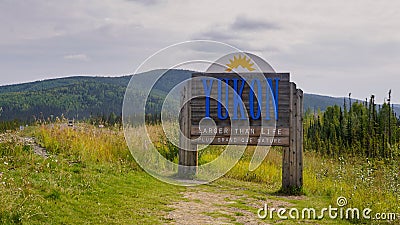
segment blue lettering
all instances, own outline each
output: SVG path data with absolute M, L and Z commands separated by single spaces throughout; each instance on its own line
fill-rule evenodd
M 261 111 L 262 93 L 262 88 L 260 80 L 256 79 L 253 79 L 250 85 L 249 102 L 250 111 L 250 115 L 252 119 L 259 119 L 261 115 Z M 258 114 L 254 115 L 254 87 L 256 82 L 257 84 L 257 107 L 258 105 L 257 113 Z
M 225 116 L 223 116 L 222 111 L 222 107 L 223 107 L 221 103 L 222 101 L 222 82 L 220 79 L 218 82 L 218 107 L 217 105 L 218 111 L 218 118 L 222 120 L 223 120 L 227 119 L 229 115 L 228 112 L 227 107 L 229 107 L 229 87 L 228 83 L 229 79 L 227 78 L 223 80 L 225 80 L 225 105 L 224 109 L 225 113 Z
M 230 115 L 228 111 L 228 108 L 233 106 L 233 113 L 232 120 L 245 120 L 246 118 L 247 107 L 243 103 L 242 96 L 246 81 L 244 78 L 220 78 L 218 81 L 218 91 L 217 112 L 219 121 L 228 119 Z M 278 120 L 279 90 L 279 84 L 280 78 L 267 78 L 262 82 L 266 82 L 266 87 L 265 100 L 264 102 L 263 91 L 261 80 L 257 79 L 252 79 L 250 83 L 249 104 L 248 108 L 251 119 L 256 120 L 261 119 L 261 113 L 264 108 L 266 113 L 265 120 L 271 120 L 271 109 L 270 107 L 274 107 L 274 116 L 275 120 Z M 205 97 L 205 118 L 211 119 L 210 116 L 210 98 L 213 86 L 214 78 L 208 78 L 204 79 L 201 79 L 203 85 Z M 229 90 L 230 88 L 229 81 L 233 81 L 233 104 L 229 105 Z M 223 85 L 225 85 L 225 107 L 223 104 Z M 270 102 L 271 100 L 273 102 L 272 106 Z M 261 104 L 265 103 L 265 107 Z M 254 89 L 257 88 L 257 93 Z M 254 101 L 257 101 L 256 105 Z
M 202 79 L 204 91 L 206 98 L 206 107 L 205 116 L 206 118 L 210 118 L 210 97 L 212 88 L 213 80 L 213 79 Z M 207 83 L 207 80 L 209 80 L 210 85 L 208 87 Z
M 268 86 L 267 84 L 266 97 L 266 120 L 270 120 L 270 106 L 269 108 L 270 95 L 272 95 L 274 100 L 274 108 L 275 120 L 278 120 L 278 97 L 279 89 L 278 91 L 279 80 L 280 80 L 279 78 L 275 78 L 275 91 L 274 93 L 273 83 L 271 78 L 267 78 Z
M 237 120 L 238 118 L 238 114 L 237 110 L 239 106 L 241 117 L 240 119 L 246 120 L 245 113 L 244 104 L 242 103 L 242 99 L 241 97 L 245 83 L 245 79 L 241 79 L 242 81 L 240 89 L 238 91 L 238 80 L 240 79 L 233 79 L 234 88 L 233 88 L 236 92 L 233 97 L 233 107 L 234 113 L 233 120 Z

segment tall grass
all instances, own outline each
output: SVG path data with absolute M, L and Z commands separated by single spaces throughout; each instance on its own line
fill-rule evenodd
M 80 125 L 75 129 L 66 127 L 59 124 L 52 126 L 34 127 L 32 132 L 15 134 L 0 135 L 0 224 L 148 224 L 162 224 L 164 212 L 171 209 L 167 206 L 180 199 L 181 188 L 173 188 L 169 185 L 162 183 L 139 171 L 132 170 L 136 165 L 130 155 L 122 136 L 118 130 L 99 129 L 92 126 Z M 47 158 L 34 154 L 32 150 L 33 146 L 26 145 L 20 136 L 35 134 L 51 154 Z
M 312 152 L 304 152 L 304 165 L 303 178 L 304 182 L 303 191 L 309 197 L 328 200 L 322 204 L 326 208 L 328 205 L 337 206 L 336 199 L 342 196 L 348 200 L 346 207 L 355 207 L 361 210 L 365 208 L 371 208 L 373 213 L 400 213 L 400 162 L 396 161 L 387 162 L 362 158 L 343 158 L 333 159 L 324 157 Z M 249 165 L 254 148 L 248 147 L 245 153 L 241 159 L 225 176 L 231 178 L 241 180 L 268 184 L 271 188 L 270 193 L 278 191 L 281 185 L 282 165 L 282 153 L 280 148 L 272 148 L 263 163 L 255 171 L 248 171 Z M 200 163 L 208 162 L 214 159 L 218 156 L 220 149 L 213 147 L 208 148 L 201 156 Z M 316 206 L 311 202 L 306 205 L 309 207 Z M 365 222 L 369 221 L 355 220 L 354 223 Z M 321 205 L 321 202 L 316 204 Z
M 253 146 L 248 146 L 243 155 L 236 165 L 225 175 L 225 177 L 232 178 L 245 181 L 268 183 L 274 186 L 274 188 L 279 189 L 281 181 L 281 176 L 282 172 L 281 170 L 282 160 L 280 150 L 280 148 L 271 148 L 265 160 L 257 169 L 253 171 L 249 171 L 249 167 L 251 159 L 253 155 L 255 147 Z M 199 151 L 199 165 L 204 164 L 210 162 L 215 159 L 221 154 L 224 149 L 224 146 L 209 146 L 203 150 Z
M 393 161 L 387 162 L 362 158 L 343 158 L 333 159 L 324 157 L 312 152 L 304 152 L 304 185 L 303 190 L 306 195 L 323 199 L 327 199 L 325 203 L 335 206 L 337 197 L 342 196 L 348 198 L 348 207 L 357 207 L 361 209 L 368 207 L 375 212 L 400 212 L 400 179 L 399 162 Z M 64 127 L 59 124 L 49 126 L 42 126 L 34 133 L 40 141 L 51 153 L 72 155 L 78 160 L 101 162 L 126 161 L 137 167 L 125 143 L 122 131 L 117 129 L 97 128 L 84 124 L 80 124 L 75 128 Z M 278 191 L 281 185 L 282 165 L 282 153 L 280 148 L 272 148 L 263 163 L 254 171 L 248 170 L 254 148 L 248 147 L 240 160 L 224 177 L 253 182 L 266 183 L 271 187 L 270 193 Z M 155 143 L 155 148 L 163 155 L 168 157 L 170 161 L 177 162 L 177 148 L 167 141 L 162 134 L 160 126 L 149 126 L 147 130 L 151 138 Z M 199 164 L 205 164 L 217 158 L 223 150 L 223 146 L 209 146 L 199 152 Z M 138 134 L 137 141 L 142 142 L 144 134 Z M 149 143 L 138 143 L 137 146 L 147 147 Z
M 12 158 L 16 156 L 21 154 L 30 152 L 31 148 L 31 146 L 24 143 L 19 140 L 19 137 L 14 135 L 10 133 L 5 133 L 1 134 L 0 132 L 0 157 L 10 157 Z
M 126 145 L 122 131 L 116 128 L 98 128 L 84 123 L 80 123 L 73 127 L 69 127 L 64 124 L 54 124 L 42 126 L 34 132 L 34 135 L 42 146 L 51 154 L 64 154 L 72 157 L 79 161 L 102 162 L 116 162 L 120 161 L 134 163 L 133 158 Z M 136 169 L 138 167 L 134 165 Z
M 326 159 L 313 153 L 305 153 L 304 187 L 308 195 L 325 196 L 331 197 L 331 204 L 335 206 L 337 197 L 342 196 L 346 197 L 348 201 L 348 207 L 356 207 L 360 209 L 366 208 L 370 208 L 375 212 L 391 212 L 400 213 L 400 180 L 399 161 L 384 162 L 379 160 L 373 160 L 366 158 L 352 158 Z

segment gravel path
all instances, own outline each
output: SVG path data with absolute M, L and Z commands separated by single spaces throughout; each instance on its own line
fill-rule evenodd
M 34 137 L 20 137 L 20 138 L 24 144 L 29 145 L 33 148 L 34 153 L 41 156 L 45 158 L 49 157 L 48 156 L 46 149 L 42 147 L 38 144 L 37 143 Z
M 270 199 L 264 200 L 259 200 L 248 196 L 237 188 L 233 188 L 228 191 L 225 186 L 224 191 L 217 186 L 204 188 L 201 186 L 196 187 L 191 187 L 181 194 L 183 194 L 184 200 L 171 205 L 169 206 L 175 210 L 169 212 L 166 219 L 171 221 L 172 224 L 269 224 L 270 221 L 261 220 L 257 216 L 256 211 L 266 203 L 272 207 L 290 206 L 292 204 L 285 201 L 275 200 Z M 279 223 L 281 221 L 273 221 Z
M 39 155 L 45 158 L 49 157 L 48 156 L 48 154 L 45 148 L 41 147 L 36 141 L 34 137 L 22 137 L 17 135 L 19 134 L 11 133 L 3 133 L 1 134 L 0 135 L 0 142 L 5 142 L 13 140 L 23 144 L 31 146 L 35 154 Z
M 230 204 L 234 204 L 239 197 L 224 193 L 216 193 L 192 190 L 188 192 L 183 193 L 184 197 L 188 201 L 177 202 L 171 206 L 176 209 L 170 212 L 167 218 L 172 220 L 177 224 L 231 224 L 235 223 L 250 224 L 258 224 L 262 223 L 257 218 L 255 214 L 249 211 L 229 206 Z

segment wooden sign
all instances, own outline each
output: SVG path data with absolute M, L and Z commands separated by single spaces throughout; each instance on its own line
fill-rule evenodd
M 226 145 L 283 146 L 282 187 L 286 189 L 294 187 L 299 188 L 303 185 L 302 173 L 303 129 L 302 121 L 303 109 L 303 93 L 301 89 L 296 89 L 296 85 L 290 81 L 290 73 L 240 73 L 240 77 L 237 73 L 192 73 L 192 79 L 184 89 L 182 97 L 182 107 L 180 115 L 180 126 L 182 133 L 186 138 L 181 138 L 181 144 L 184 148 L 179 151 L 179 163 L 181 167 L 179 173 L 184 174 L 193 174 L 197 171 L 185 171 L 187 166 L 197 166 L 197 144 Z
M 202 134 L 207 136 L 214 135 L 213 144 L 258 145 L 277 146 L 289 146 L 289 92 L 289 73 L 241 73 L 240 75 L 233 73 L 194 73 L 191 77 L 199 79 L 192 79 L 191 90 L 191 96 L 197 96 L 201 95 L 205 97 L 196 97 L 191 100 L 191 138 L 196 140 L 196 144 L 209 143 L 209 138 L 196 138 Z M 209 119 L 215 121 L 215 126 L 201 126 L 200 121 Z M 219 131 L 224 127 L 222 135 L 220 132 L 215 133 L 207 131 L 218 128 Z M 240 125 L 247 122 L 246 126 Z M 250 135 L 252 138 L 245 138 Z M 275 133 L 272 129 L 276 129 Z

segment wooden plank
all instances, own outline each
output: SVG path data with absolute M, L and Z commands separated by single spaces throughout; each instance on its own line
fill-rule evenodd
M 180 148 L 178 153 L 179 155 L 179 159 L 178 176 L 186 178 L 190 178 L 197 173 L 197 166 L 198 160 L 197 145 L 191 142 L 190 140 L 191 120 L 190 122 L 191 114 L 190 102 L 183 104 L 190 99 L 191 87 L 191 82 L 188 82 L 188 85 L 184 87 L 181 99 L 181 104 L 182 108 L 181 112 L 179 116 L 180 128 L 182 132 L 179 140 L 180 144 Z
M 192 105 L 194 108 L 192 110 L 193 113 L 200 112 L 204 114 L 205 110 L 205 100 L 204 102 L 196 103 L 192 104 Z M 283 103 L 278 103 L 278 112 L 281 112 L 288 111 L 289 107 L 289 104 L 282 102 Z M 214 113 L 216 114 L 218 109 L 218 105 L 216 102 L 210 101 L 210 113 Z M 270 108 L 269 106 L 269 111 L 271 112 L 275 111 L 275 109 L 273 105 L 271 104 Z M 246 107 L 247 111 L 249 111 L 249 103 L 247 102 L 243 102 Z M 256 110 L 259 108 L 257 104 L 258 103 L 254 103 L 254 108 L 252 108 Z M 228 107 L 232 109 L 229 111 L 233 111 L 233 104 L 228 104 Z M 265 106 L 261 106 L 262 112 L 265 112 L 266 110 Z M 225 107 L 222 103 L 221 108 L 221 110 L 225 109 Z M 288 102 L 291 99 L 287 99 Z
M 204 90 L 203 83 L 202 86 L 197 86 L 196 89 L 192 89 L 192 96 L 194 96 L 201 97 L 205 95 Z M 289 88 L 289 86 L 284 84 L 280 85 L 279 83 L 278 88 L 278 92 L 279 96 L 288 96 L 289 92 L 288 93 L 287 88 Z M 218 97 L 218 93 L 217 89 L 216 89 L 218 85 L 213 83 L 213 84 L 211 92 L 211 96 L 215 97 L 214 98 Z M 242 96 L 244 96 L 248 97 L 251 89 L 248 85 L 245 85 L 242 92 Z M 221 92 L 222 97 L 225 97 L 225 82 L 222 87 L 222 94 Z M 263 98 L 265 97 L 266 91 L 265 93 L 266 88 L 264 87 L 262 87 Z M 231 90 L 230 87 L 228 91 L 230 92 L 234 91 L 233 88 Z M 257 92 L 258 90 L 256 87 L 254 91 Z
M 264 89 L 272 87 L 272 90 L 275 90 L 276 85 L 276 81 L 274 78 L 270 84 L 267 79 L 265 80 L 261 79 L 259 84 L 261 84 L 261 89 L 266 90 Z M 204 85 L 203 81 L 198 79 L 196 80 L 192 80 L 193 86 L 192 91 L 192 93 L 194 93 L 193 91 L 201 91 L 201 93 L 203 93 Z M 280 87 L 284 87 L 288 88 L 290 82 L 287 80 L 279 80 L 278 83 L 278 87 L 279 87 L 278 91 L 284 93 L 288 91 L 287 89 L 280 89 Z M 213 87 L 218 85 L 220 81 L 220 79 L 213 77 L 208 77 L 207 85 L 210 85 L 212 79 L 212 83 Z M 221 80 L 221 82 L 223 89 L 221 90 L 225 90 L 225 85 L 228 84 L 228 85 L 233 88 L 233 84 L 234 84 L 233 80 L 228 80 L 228 83 L 224 80 Z M 247 87 L 252 86 L 250 78 L 249 80 L 245 81 L 244 85 Z M 241 85 L 243 80 L 239 80 L 238 79 L 237 84 Z M 254 89 L 256 90 L 258 89 L 258 85 L 254 84 Z
M 264 126 L 265 127 L 275 127 L 275 125 L 278 129 L 278 127 L 282 128 L 286 128 L 290 127 L 285 125 L 289 124 L 287 123 L 284 125 L 277 123 L 268 123 L 261 125 L 259 122 L 261 121 L 255 121 L 254 123 L 250 123 L 249 126 L 254 127 Z M 223 123 L 219 123 L 218 126 L 219 127 L 226 127 L 231 126 L 231 123 L 227 122 Z M 192 126 L 197 127 L 200 125 L 198 124 L 192 124 Z M 246 126 L 246 124 L 240 124 L 237 126 Z
M 182 106 L 181 111 L 179 115 L 179 121 L 180 129 L 182 132 L 179 139 L 179 148 L 180 146 L 179 153 L 179 165 L 185 166 L 183 165 L 185 165 L 187 161 L 185 151 L 186 144 L 184 140 L 184 136 L 188 137 L 186 131 L 187 123 L 188 116 L 187 111 L 187 107 L 184 103 L 186 99 L 187 95 L 186 93 L 188 87 L 184 86 L 181 96 L 181 101 L 180 105 Z M 179 167 L 179 172 L 180 174 L 184 174 L 185 172 L 183 168 L 184 167 Z
M 287 147 L 283 147 L 282 165 L 282 188 L 284 189 L 288 188 L 290 181 L 290 173 L 289 175 L 290 167 L 290 157 L 289 159 L 290 153 L 290 148 L 288 145 Z
M 192 111 L 192 120 L 195 121 L 199 121 L 204 118 L 205 118 L 205 112 L 203 111 L 204 112 L 199 111 L 195 112 Z M 279 119 L 280 118 L 288 118 L 288 117 L 290 113 L 285 110 L 280 111 L 282 112 L 278 112 L 278 121 Z M 210 112 L 210 117 L 216 120 L 219 120 L 217 112 Z M 274 112 L 270 112 L 270 120 L 274 120 L 275 118 Z M 265 112 L 262 112 L 261 114 L 261 118 L 265 120 L 266 120 L 266 117 Z M 239 112 L 238 118 L 242 117 L 241 116 L 241 114 Z M 250 115 L 249 119 L 250 121 L 253 120 Z M 225 120 L 229 120 L 229 115 L 227 119 L 225 119 Z M 225 112 L 223 112 L 224 117 L 225 116 Z M 225 121 L 224 120 L 220 120 L 223 121 Z M 259 120 L 258 118 L 257 120 Z M 249 113 L 248 114 L 249 116 Z
M 203 119 L 206 115 L 206 111 L 203 107 L 203 109 L 198 106 L 197 105 L 197 109 L 191 110 L 191 112 L 193 116 L 192 118 L 198 118 Z M 278 111 L 278 118 L 287 117 L 289 113 L 289 109 L 282 109 Z M 209 114 L 211 118 L 212 117 L 215 116 L 217 120 L 218 112 L 217 110 L 210 110 Z M 245 109 L 244 113 L 246 117 L 246 113 L 249 119 L 252 119 L 249 109 Z M 262 109 L 261 112 L 262 119 L 266 120 L 266 111 Z M 269 110 L 269 115 L 271 118 L 275 118 L 275 113 L 273 110 Z M 221 112 L 224 116 L 226 115 L 225 110 L 226 109 L 221 108 Z M 242 115 L 239 109 L 237 111 L 238 114 L 238 118 L 241 118 Z M 231 111 L 228 111 L 229 115 L 233 115 L 233 110 L 229 110 Z M 256 107 L 254 113 L 258 113 L 258 109 Z
M 289 137 L 253 137 L 233 136 L 229 137 L 221 136 L 220 136 L 213 137 L 200 137 L 197 139 L 193 139 L 192 142 L 198 144 L 202 144 L 223 145 L 249 145 L 270 146 L 289 146 Z
M 289 122 L 283 124 L 279 123 L 269 123 L 265 124 L 265 126 L 270 127 L 272 127 L 276 125 L 276 127 L 280 127 L 287 128 L 289 127 Z M 221 122 L 216 125 L 219 127 L 226 127 L 231 125 L 231 123 L 227 122 Z M 254 123 L 250 123 L 249 125 L 255 127 L 260 126 L 262 125 L 258 122 L 260 121 L 255 121 Z M 199 125 L 199 123 L 192 123 L 191 126 L 196 127 L 200 126 Z
M 264 126 L 271 127 L 275 126 L 278 127 L 289 127 L 289 122 L 288 118 L 285 118 L 285 121 L 281 120 L 277 121 L 276 123 L 273 121 L 270 122 L 266 121 L 266 123 L 262 125 Z M 216 126 L 220 127 L 231 126 L 229 125 L 233 124 L 228 121 L 230 120 L 222 122 L 221 121 L 216 124 Z M 261 121 L 249 121 L 249 125 L 252 126 L 262 126 Z M 199 126 L 199 121 L 191 123 L 192 126 L 197 127 Z
M 294 124 L 293 122 L 295 114 L 294 109 L 294 101 L 293 97 L 295 90 L 294 84 L 292 83 L 291 82 L 290 89 L 290 102 L 289 129 L 289 145 L 288 149 L 284 149 L 286 150 L 285 154 L 283 158 L 283 163 L 282 172 L 283 177 L 282 178 L 282 186 L 285 190 L 286 189 L 293 185 L 292 184 L 293 178 L 293 168 L 294 160 L 292 152 L 294 147 L 294 138 L 295 140 L 294 134 L 295 136 L 294 129 Z
M 279 95 L 278 102 L 278 106 L 289 106 L 289 101 L 290 97 L 288 93 L 284 95 Z M 204 96 L 200 96 L 193 98 L 191 102 L 193 106 L 198 106 L 205 105 L 206 101 L 206 97 Z M 233 94 L 230 94 L 228 98 L 228 104 L 226 104 L 226 100 L 224 95 L 221 96 L 221 98 L 220 102 L 222 106 L 226 105 L 231 106 L 233 106 L 234 102 Z M 210 106 L 217 106 L 219 101 L 218 96 L 210 95 Z M 247 106 L 249 104 L 250 100 L 249 96 L 243 95 L 241 95 L 241 97 L 239 101 L 239 104 L 243 103 Z M 253 98 L 253 103 L 264 103 L 263 106 L 265 103 L 265 96 L 261 96 L 261 101 L 258 101 L 258 100 L 255 95 Z M 277 104 L 273 102 L 273 100 L 271 96 L 269 99 L 270 108 L 274 107 Z
M 298 101 L 297 108 L 297 119 L 296 117 L 297 123 L 297 132 L 296 136 L 297 140 L 296 159 L 297 159 L 296 166 L 297 175 L 296 180 L 296 187 L 302 187 L 303 185 L 303 166 L 302 162 L 303 154 L 303 94 L 302 90 L 298 89 L 297 90 L 297 103 Z
M 297 97 L 297 91 L 296 86 L 294 83 L 290 86 L 293 90 L 293 98 L 292 102 L 293 106 L 292 107 L 293 113 L 291 121 L 292 121 L 291 139 L 291 143 L 290 148 L 291 153 L 290 157 L 291 161 L 290 166 L 290 186 L 294 188 L 297 180 L 297 128 L 297 120 L 298 116 L 297 105 L 298 98 Z
M 206 73 L 196 72 L 192 74 L 192 77 L 200 77 L 204 76 L 208 77 L 227 78 L 241 78 L 239 77 L 250 78 L 260 76 L 260 75 L 265 77 L 266 78 L 273 78 L 277 77 L 281 79 L 279 80 L 286 81 L 290 81 L 290 74 L 288 73 L 242 73 L 236 74 L 238 73 Z
M 202 93 L 202 96 L 198 96 L 193 98 L 192 101 L 192 105 L 198 105 L 205 104 L 206 100 L 206 98 Z M 278 95 L 278 107 L 280 103 L 281 104 L 285 104 L 288 105 L 288 101 L 290 97 L 289 94 Z M 210 95 L 210 104 L 217 105 L 218 101 L 218 95 L 212 95 L 214 94 Z M 241 94 L 241 99 L 243 103 L 248 104 L 249 102 L 249 96 Z M 230 94 L 228 98 L 228 105 L 233 105 L 233 94 Z M 225 104 L 226 100 L 224 95 L 222 95 L 221 98 L 221 104 Z M 264 102 L 265 100 L 265 96 L 261 96 L 261 101 Z M 272 98 L 272 96 L 269 100 L 269 103 L 273 104 Z M 257 99 L 255 95 L 254 98 L 253 96 L 254 102 L 257 102 Z
M 277 137 L 289 137 L 289 128 L 262 127 L 260 126 L 240 127 L 236 127 L 232 128 L 228 126 L 217 127 L 198 127 L 192 126 L 191 131 L 191 136 L 201 136 L 199 135 L 206 136 L 212 136 L 216 135 L 220 136 L 241 135 L 239 134 L 248 135 L 254 137 L 260 136 Z
M 204 97 L 200 97 L 198 98 L 194 98 L 192 101 L 192 106 L 204 106 L 206 102 L 206 98 Z M 288 101 L 290 100 L 289 96 L 288 96 L 284 98 L 279 98 L 278 103 L 278 110 L 282 107 L 289 107 Z M 214 99 L 210 98 L 210 109 L 212 109 L 212 107 L 217 107 L 218 103 L 217 99 Z M 239 101 L 239 104 L 243 103 L 245 106 L 249 105 L 249 100 L 247 99 L 242 99 L 242 101 Z M 232 107 L 233 105 L 233 100 L 234 99 L 230 98 L 227 105 Z M 269 101 L 270 107 L 270 109 L 275 109 L 273 108 L 275 105 L 272 100 Z M 226 105 L 224 97 L 222 97 L 221 103 L 221 107 L 222 106 Z M 259 102 L 257 102 L 255 99 L 254 104 L 254 105 Z M 260 103 L 264 103 L 266 102 L 262 102 Z M 264 105 L 263 109 L 265 107 Z
M 291 152 L 292 147 L 291 143 L 293 135 L 292 131 L 293 129 L 293 107 L 292 109 L 293 103 L 293 88 L 292 84 L 288 87 L 289 95 L 289 100 L 287 101 L 288 105 L 286 107 L 290 108 L 288 109 L 289 113 L 284 115 L 288 121 L 289 131 L 289 139 L 290 141 L 289 146 L 283 148 L 282 167 L 282 188 L 285 189 L 289 188 L 291 184 L 291 180 L 292 178 L 290 173 L 291 171 L 291 159 L 292 161 Z

